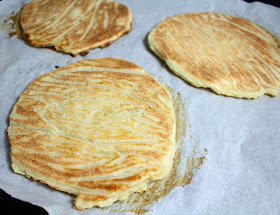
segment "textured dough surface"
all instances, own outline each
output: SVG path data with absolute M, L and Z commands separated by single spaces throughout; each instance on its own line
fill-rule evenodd
M 123 35 L 129 32 L 132 27 L 132 15 L 128 7 L 112 0 L 34 0 L 26 5 L 21 13 L 20 22 L 25 39 L 31 44 L 38 47 L 45 47 L 54 46 L 56 50 L 75 55 L 82 52 L 86 52 L 91 49 L 99 47 L 104 47 L 109 45 Z
M 280 82 L 280 52 L 277 46 L 277 42 L 267 31 L 248 20 L 228 15 L 202 12 L 196 13 L 179 15 L 166 19 L 150 32 L 148 38 L 148 42 L 150 47 L 160 58 L 164 60 L 173 72 L 196 87 L 210 88 L 218 94 L 242 98 L 256 98 L 264 94 L 268 94 L 275 97 L 278 94 Z
M 86 60 L 71 64 L 44 75 L 32 82 L 20 97 L 9 116 L 10 124 L 8 131 L 11 147 L 11 155 L 12 167 L 14 171 L 45 183 L 56 189 L 75 194 L 75 208 L 80 210 L 96 206 L 103 207 L 109 205 L 118 200 L 122 200 L 132 193 L 144 191 L 150 181 L 164 178 L 170 170 L 175 151 L 175 118 L 171 95 L 163 86 L 141 67 L 123 60 L 112 58 L 100 58 L 102 59 Z

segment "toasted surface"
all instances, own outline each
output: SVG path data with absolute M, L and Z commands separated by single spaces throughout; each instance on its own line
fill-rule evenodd
M 81 52 L 85 52 L 91 49 L 99 47 L 104 47 L 109 45 L 123 35 L 129 32 L 132 27 L 132 15 L 128 7 L 112 0 L 65 0 L 61 1 L 53 0 L 33 0 L 23 8 L 20 18 L 20 23 L 25 39 L 31 44 L 35 46 L 42 47 L 54 46 L 57 50 L 72 54 L 74 56 Z
M 123 60 L 111 58 L 86 60 L 65 66 L 42 76 L 30 84 L 13 108 L 9 118 L 10 124 L 8 131 L 11 147 L 11 160 L 14 171 L 45 183 L 56 189 L 72 193 L 77 196 L 75 200 L 75 208 L 80 210 L 96 206 L 103 207 L 111 204 L 117 200 L 122 200 L 132 193 L 144 191 L 150 181 L 163 178 L 170 170 L 175 150 L 175 118 L 171 95 L 163 86 L 141 67 Z
M 148 39 L 149 46 L 160 58 L 164 60 L 173 72 L 196 87 L 211 88 L 214 92 L 228 96 L 250 98 L 256 98 L 264 94 L 268 94 L 275 97 L 278 94 L 280 82 L 280 52 L 277 46 L 277 42 L 267 31 L 248 20 L 228 15 L 212 13 L 202 12 L 196 13 L 179 15 L 166 19 L 150 32 Z

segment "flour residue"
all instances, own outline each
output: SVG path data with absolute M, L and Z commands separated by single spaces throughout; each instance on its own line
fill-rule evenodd
M 192 149 L 192 153 L 188 156 L 186 156 L 186 148 L 189 148 L 191 144 L 190 143 L 192 139 L 192 127 L 190 123 L 190 117 L 185 115 L 185 108 L 181 97 L 179 93 L 175 93 L 170 87 L 167 87 L 173 96 L 173 102 L 175 110 L 176 116 L 176 151 L 175 156 L 173 160 L 173 165 L 169 174 L 163 179 L 152 182 L 148 184 L 148 188 L 146 192 L 138 193 L 134 193 L 122 202 L 119 201 L 106 208 L 110 211 L 115 212 L 123 212 L 128 211 L 133 212 L 137 214 L 142 214 L 149 211 L 154 204 L 159 200 L 167 195 L 176 187 L 185 186 L 191 183 L 193 176 L 193 170 L 200 168 L 204 161 L 207 153 L 206 148 L 204 151 L 204 156 L 200 157 L 196 157 L 196 151 L 199 144 L 199 137 L 195 141 L 195 145 Z

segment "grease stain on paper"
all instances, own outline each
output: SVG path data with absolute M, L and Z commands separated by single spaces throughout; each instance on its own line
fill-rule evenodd
M 0 30 L 2 31 L 6 31 L 8 33 L 8 37 L 6 38 L 9 38 L 15 35 L 17 35 L 16 30 L 16 26 L 15 28 L 17 17 L 17 12 L 16 14 L 14 10 L 10 15 L 10 16 L 4 19 L 3 21 L 0 25 Z
M 179 187 L 183 187 L 191 183 L 193 176 L 193 171 L 200 168 L 206 158 L 206 154 L 208 153 L 207 149 L 204 149 L 204 155 L 200 157 L 196 157 L 196 151 L 199 144 L 199 137 L 195 141 L 195 145 L 192 149 L 192 154 L 186 157 L 186 148 L 189 148 L 191 144 L 190 143 L 192 139 L 192 127 L 189 120 L 190 120 L 189 115 L 187 124 L 186 119 L 184 105 L 182 101 L 181 97 L 179 93 L 177 94 L 172 90 L 168 87 L 169 90 L 173 96 L 173 101 L 175 109 L 176 117 L 176 149 L 175 156 L 173 160 L 173 165 L 168 175 L 164 178 L 160 180 L 154 181 L 148 184 L 148 188 L 146 192 L 138 193 L 134 193 L 127 198 L 123 202 L 119 201 L 108 207 L 107 206 L 107 210 L 114 212 L 125 212 L 129 211 L 138 214 L 142 214 L 148 212 L 151 208 L 156 202 L 170 193 L 174 188 Z M 185 140 L 186 127 L 188 130 L 188 138 L 189 139 Z

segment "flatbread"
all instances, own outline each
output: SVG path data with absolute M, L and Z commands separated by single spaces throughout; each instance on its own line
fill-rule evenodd
M 62 1 L 54 0 L 34 0 L 25 6 L 21 13 L 20 19 L 20 23 L 25 40 L 32 45 L 38 47 L 47 47 L 54 46 L 56 50 L 71 54 L 75 56 L 80 53 L 85 53 L 89 50 L 94 48 L 107 46 L 128 32 L 132 29 L 132 14 L 127 6 L 111 0 L 66 0 Z
M 13 108 L 9 118 L 10 122 L 8 133 L 11 146 L 11 155 L 12 167 L 15 172 L 45 183 L 56 189 L 76 195 L 75 202 L 75 208 L 79 210 L 95 206 L 104 207 L 109 205 L 116 201 L 126 199 L 131 193 L 145 191 L 149 182 L 155 180 L 164 178 L 170 170 L 175 151 L 175 132 L 176 128 L 174 110 L 170 93 L 143 68 L 130 62 L 113 58 L 100 58 L 102 59 L 86 60 L 71 64 L 44 75 L 34 81 L 30 85 L 23 93 Z
M 278 94 L 280 82 L 280 52 L 277 46 L 277 42 L 267 31 L 248 20 L 229 15 L 213 13 L 202 12 L 198 13 L 184 14 L 168 18 L 161 23 L 149 33 L 148 42 L 150 47 L 160 58 L 164 60 L 169 67 L 174 73 L 193 85 L 197 87 L 211 88 L 214 92 L 228 96 L 243 98 L 256 98 L 264 94 L 268 94 L 275 97 Z

